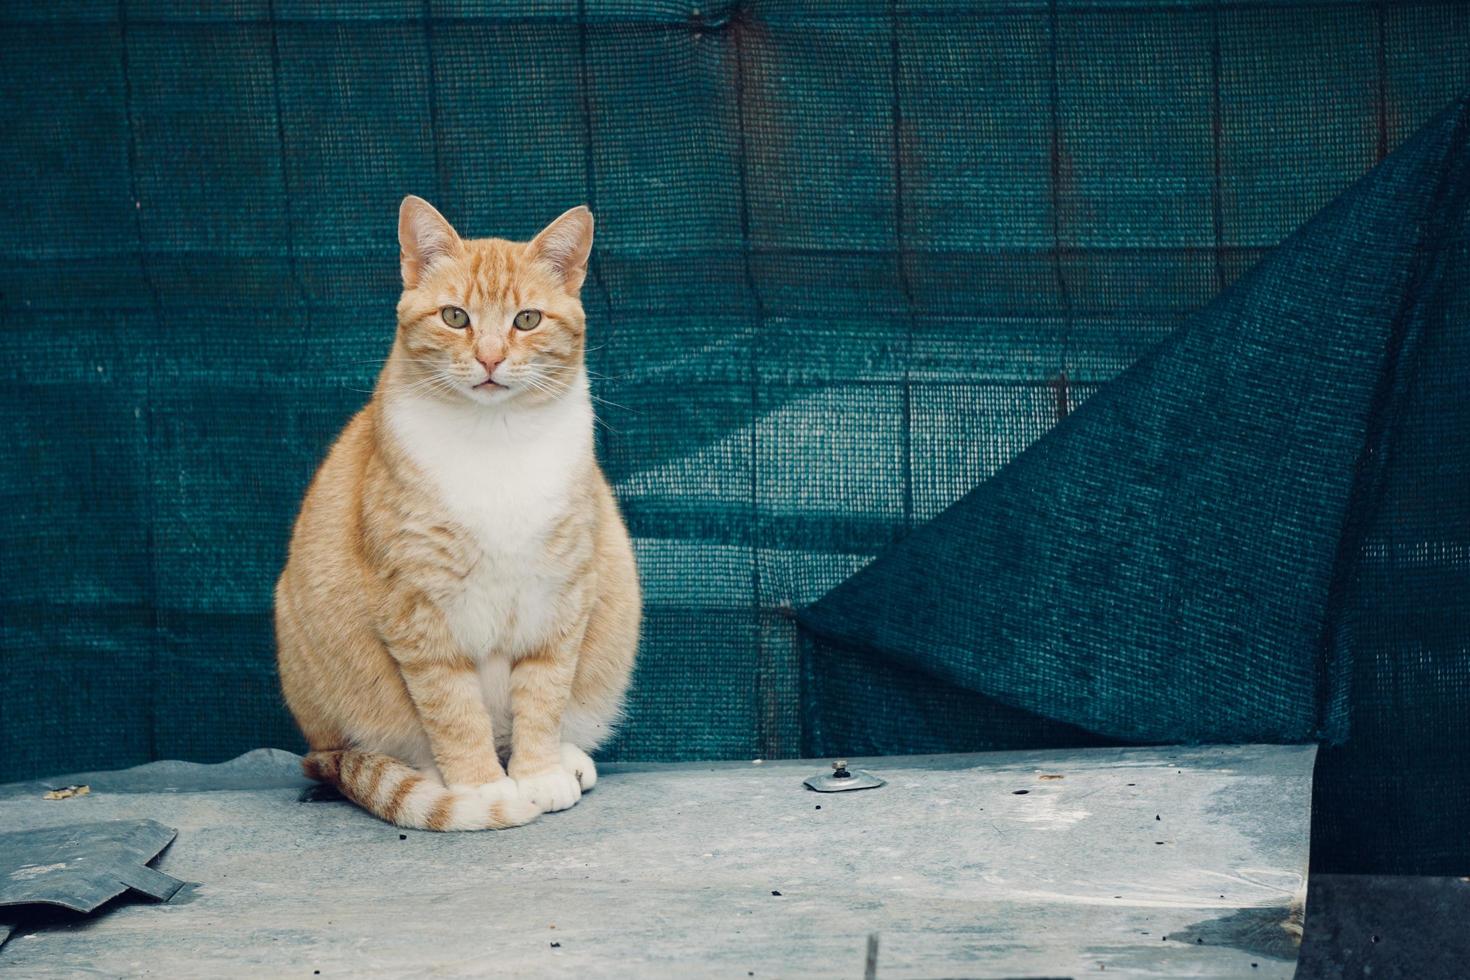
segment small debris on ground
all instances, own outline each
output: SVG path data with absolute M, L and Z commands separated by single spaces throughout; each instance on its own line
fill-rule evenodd
M 1013 795 L 1029 795 L 1029 790 L 1022 789 L 1020 790 L 1013 791 Z
M 779 897 L 783 894 L 778 890 L 772 890 L 771 895 L 774 896 Z
M 821 805 L 816 805 L 815 808 L 816 810 L 820 810 L 822 809 Z
M 407 835 L 400 832 L 399 836 L 399 840 L 407 840 Z
M 551 948 L 560 948 L 561 946 L 560 942 L 553 941 L 549 944 Z
M 91 791 L 89 785 L 81 784 L 68 786 L 51 790 L 44 794 L 43 799 L 48 800 L 59 800 L 88 795 Z
M 1061 774 L 1043 774 L 1038 777 L 1042 781 L 1055 780 L 1059 780 L 1065 777 Z

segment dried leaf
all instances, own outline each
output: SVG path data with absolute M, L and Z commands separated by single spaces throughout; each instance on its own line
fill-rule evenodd
M 47 800 L 59 800 L 88 795 L 91 791 L 89 785 L 72 785 L 52 790 L 45 793 L 43 798 Z

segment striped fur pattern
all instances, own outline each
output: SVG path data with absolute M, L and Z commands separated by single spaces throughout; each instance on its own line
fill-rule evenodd
M 336 785 L 348 799 L 385 820 L 405 828 L 444 831 L 503 829 L 525 824 L 540 814 L 540 808 L 511 791 L 501 799 L 491 799 L 474 791 L 453 791 L 388 755 L 357 750 L 336 750 L 310 753 L 303 762 L 303 770 L 311 778 Z M 506 779 L 497 784 L 514 788 L 513 781 Z
M 286 700 L 311 749 L 304 768 L 377 816 L 401 826 L 443 831 L 510 827 L 575 804 L 598 778 L 589 753 L 610 735 L 619 718 L 637 646 L 641 600 L 631 546 L 614 498 L 593 456 L 593 414 L 584 365 L 585 319 L 578 296 L 591 246 L 592 218 L 584 207 L 570 210 L 529 243 L 464 239 L 426 202 L 409 197 L 399 213 L 403 280 L 397 334 L 371 401 L 345 428 L 308 488 L 276 592 L 278 667 Z

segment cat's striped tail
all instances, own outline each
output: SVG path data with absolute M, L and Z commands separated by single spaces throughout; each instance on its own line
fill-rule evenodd
M 447 788 L 400 761 L 385 754 L 353 749 L 310 752 L 303 761 L 303 772 L 310 778 L 336 786 L 342 794 L 372 814 L 401 827 L 437 831 L 504 829 L 528 823 L 543 811 L 532 801 L 517 797 L 513 780 L 505 779 L 490 786 L 506 788 L 504 799 L 474 791 Z

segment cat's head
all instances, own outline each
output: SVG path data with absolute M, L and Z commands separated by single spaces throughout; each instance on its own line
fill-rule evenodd
M 399 220 L 400 259 L 404 289 L 397 308 L 398 330 L 394 386 L 401 391 L 486 404 L 534 404 L 557 399 L 581 378 L 585 344 L 585 316 L 578 296 L 586 274 L 593 235 L 593 217 L 585 206 L 566 211 L 528 243 L 493 239 L 463 240 L 438 210 L 419 197 L 407 196 L 401 204 Z

